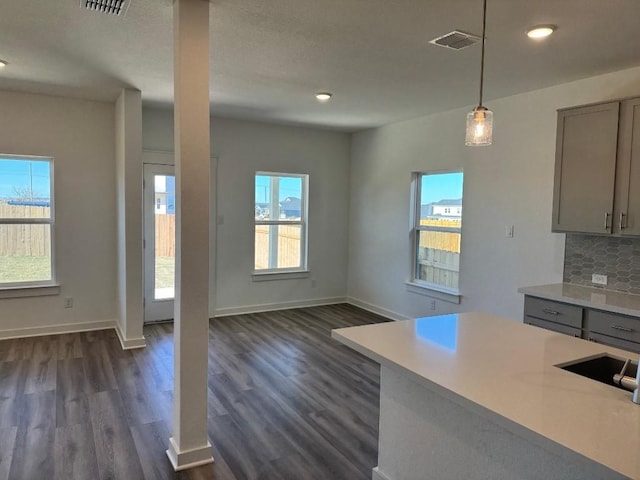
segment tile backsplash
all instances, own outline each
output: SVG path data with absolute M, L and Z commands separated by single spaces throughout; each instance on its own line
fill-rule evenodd
M 592 274 L 608 275 L 608 283 L 603 288 L 636 294 L 640 294 L 640 238 L 626 238 L 570 234 L 566 234 L 563 282 L 591 286 L 599 286 L 592 284 Z

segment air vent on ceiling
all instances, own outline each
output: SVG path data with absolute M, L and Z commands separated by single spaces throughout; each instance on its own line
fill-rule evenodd
M 123 15 L 125 14 L 130 3 L 130 0 L 81 0 L 81 5 L 88 9 L 108 14 L 117 15 Z
M 470 46 L 480 41 L 481 37 L 456 30 L 451 32 L 430 41 L 429 43 L 439 46 L 456 50 L 460 50 Z

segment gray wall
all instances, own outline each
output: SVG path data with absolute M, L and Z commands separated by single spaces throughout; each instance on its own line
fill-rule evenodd
M 551 211 L 555 152 L 556 112 L 558 108 L 632 95 L 640 93 L 640 67 L 506 98 L 485 102 L 494 112 L 494 144 L 489 147 L 468 148 L 464 146 L 465 109 L 415 119 L 355 134 L 352 141 L 351 161 L 348 295 L 362 305 L 398 317 L 410 317 L 457 311 L 486 311 L 521 321 L 523 301 L 517 287 L 563 281 L 564 235 L 551 233 Z M 450 169 L 463 168 L 465 173 L 460 285 L 462 303 L 457 305 L 438 300 L 434 311 L 430 310 L 431 298 L 409 291 L 405 284 L 410 275 L 409 196 L 411 172 Z M 504 238 L 506 225 L 515 225 L 515 238 Z
M 0 91 L 0 103 L 2 110 L 0 117 L 0 153 L 50 156 L 54 158 L 55 232 L 55 255 L 56 275 L 61 287 L 61 295 L 29 298 L 0 299 L 0 331 L 7 330 L 68 325 L 66 329 L 89 328 L 97 322 L 114 322 L 116 318 L 116 207 L 114 104 L 47 96 Z M 64 296 L 74 297 L 74 308 L 63 309 Z M 30 332 L 21 329 L 23 335 Z
M 217 226 L 216 278 L 217 288 L 214 314 L 225 314 L 344 300 L 346 291 L 347 257 L 349 158 L 350 136 L 343 133 L 227 119 L 212 118 L 212 155 L 218 158 L 216 200 L 218 218 L 223 217 L 223 223 Z M 254 196 L 254 176 L 256 171 L 266 171 L 309 174 L 309 242 L 308 253 L 310 277 L 306 279 L 273 280 L 256 282 L 252 281 L 254 238 L 253 234 Z M 143 112 L 143 149 L 171 151 L 173 147 L 173 117 L 171 111 L 145 108 Z

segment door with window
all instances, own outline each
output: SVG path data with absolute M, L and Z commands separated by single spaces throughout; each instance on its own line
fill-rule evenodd
M 144 237 L 145 279 L 144 318 L 145 322 L 150 322 L 168 320 L 174 318 L 175 265 L 176 243 L 175 245 L 176 207 L 175 182 L 174 166 L 168 165 L 144 164 Z

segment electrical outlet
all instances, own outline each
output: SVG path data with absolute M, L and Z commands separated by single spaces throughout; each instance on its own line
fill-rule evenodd
M 436 308 L 436 300 L 431 300 L 430 303 L 430 308 L 431 310 L 435 310 Z
M 509 238 L 513 238 L 514 236 L 514 225 L 508 225 L 506 226 L 505 227 L 505 237 Z
M 72 308 L 73 306 L 73 298 L 71 297 L 65 297 L 64 300 L 64 308 Z
M 311 287 L 314 288 L 317 286 L 317 282 L 316 279 L 312 279 L 311 282 Z
M 592 274 L 592 283 L 594 284 L 603 285 L 607 285 L 607 277 L 606 275 L 596 274 Z

